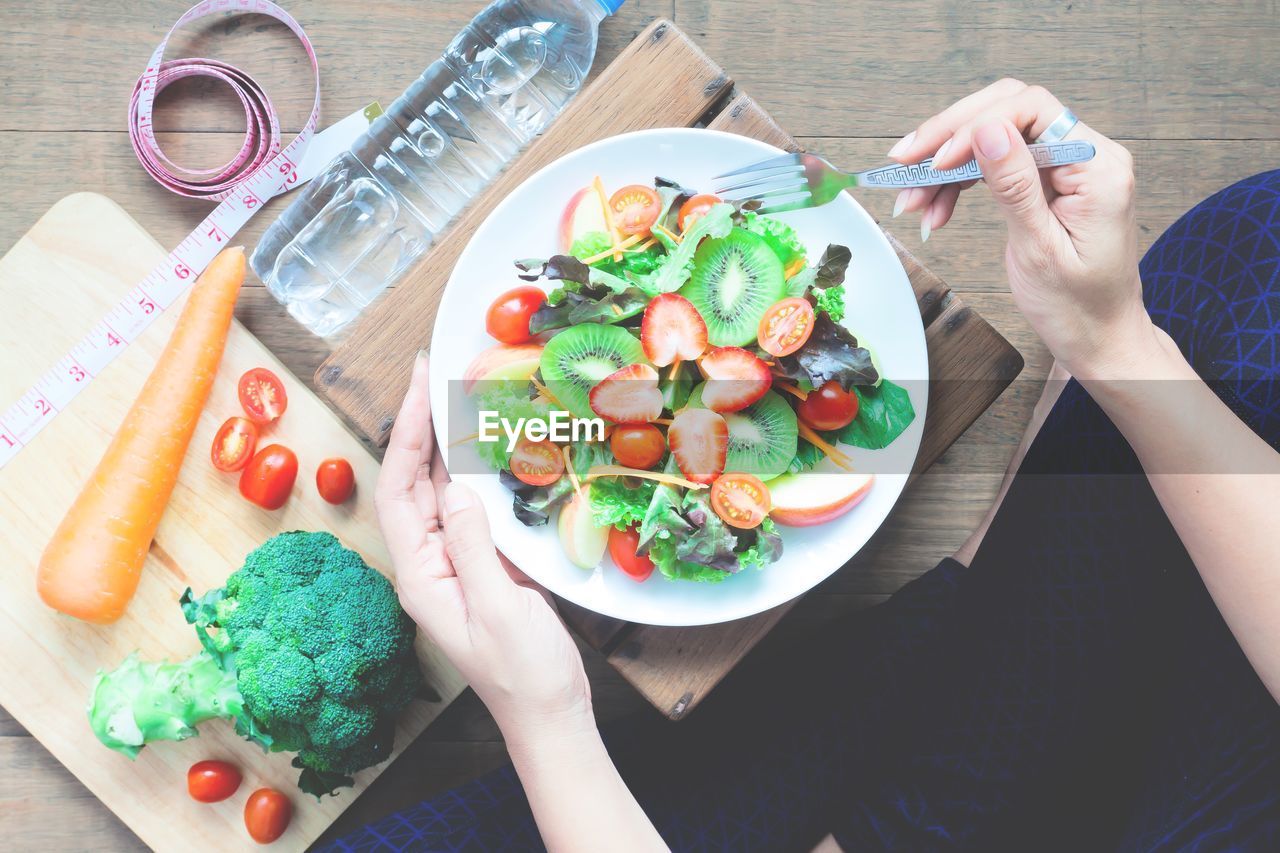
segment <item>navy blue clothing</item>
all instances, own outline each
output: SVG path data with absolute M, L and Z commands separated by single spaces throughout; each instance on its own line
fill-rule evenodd
M 761 648 L 687 720 L 673 724 L 650 718 L 613 727 L 607 741 L 622 773 L 667 842 L 676 850 L 807 850 L 830 831 L 846 850 L 1199 850 L 1280 851 L 1280 708 L 1257 678 L 1222 620 L 1124 439 L 1078 384 L 1070 382 L 1031 447 L 971 566 L 947 560 L 878 607 L 837 621 L 794 648 Z M 1280 170 L 1242 181 L 1199 204 L 1165 233 L 1142 260 L 1146 306 L 1199 372 L 1257 434 L 1280 446 Z M 508 768 L 378 822 L 335 844 L 335 850 L 540 849 L 536 828 L 514 773 Z

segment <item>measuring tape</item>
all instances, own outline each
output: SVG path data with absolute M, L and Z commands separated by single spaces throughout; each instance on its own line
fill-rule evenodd
M 220 202 L 208 216 L 65 355 L 0 416 L 0 469 L 37 436 L 90 382 L 188 289 L 195 279 L 244 224 L 272 197 L 289 191 L 317 174 L 335 156 L 346 149 L 381 111 L 375 103 L 317 134 L 320 106 L 319 67 L 313 47 L 297 20 L 269 0 L 205 0 L 183 14 L 156 48 L 134 90 L 129 107 L 130 140 L 144 168 L 162 185 L 180 195 Z M 206 59 L 162 60 L 173 32 L 190 23 L 221 12 L 266 14 L 286 25 L 303 45 L 312 66 L 315 94 L 311 113 L 298 136 L 281 150 L 278 119 L 264 91 L 248 75 L 227 63 Z M 247 127 L 242 149 L 225 165 L 207 170 L 189 170 L 174 164 L 162 151 L 153 132 L 154 97 L 170 83 L 191 76 L 215 77 L 231 87 L 245 107 Z

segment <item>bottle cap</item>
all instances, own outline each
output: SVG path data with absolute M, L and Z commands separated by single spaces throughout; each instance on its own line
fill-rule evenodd
M 607 10 L 607 14 L 614 15 L 626 0 L 599 0 L 602 6 Z

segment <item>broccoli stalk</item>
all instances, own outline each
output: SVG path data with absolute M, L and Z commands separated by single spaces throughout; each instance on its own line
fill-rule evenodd
M 429 696 L 414 654 L 415 625 L 400 607 L 392 584 L 329 533 L 292 532 L 278 535 L 253 551 L 223 587 L 196 599 L 188 588 L 180 601 L 185 617 L 194 627 L 204 649 L 183 663 L 144 663 L 131 654 L 114 672 L 98 674 L 89 710 L 90 723 L 101 743 L 132 758 L 149 742 L 190 738 L 200 723 L 218 717 L 233 721 L 238 733 L 269 751 L 295 751 L 294 765 L 302 770 L 298 787 L 319 797 L 352 782 L 350 774 L 383 761 L 390 755 L 396 714 L 414 697 Z

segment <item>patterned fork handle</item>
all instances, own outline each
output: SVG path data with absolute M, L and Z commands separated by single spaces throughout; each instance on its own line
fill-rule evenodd
M 941 185 L 981 179 L 982 174 L 977 162 L 972 160 L 957 168 L 946 170 L 936 170 L 931 167 L 932 157 L 919 163 L 907 165 L 893 164 L 849 175 L 854 186 L 889 188 L 895 189 Z M 1038 168 L 1066 165 L 1091 160 L 1095 155 L 1095 148 L 1091 143 L 1084 141 L 1063 141 L 1052 143 L 1036 143 L 1028 146 Z

